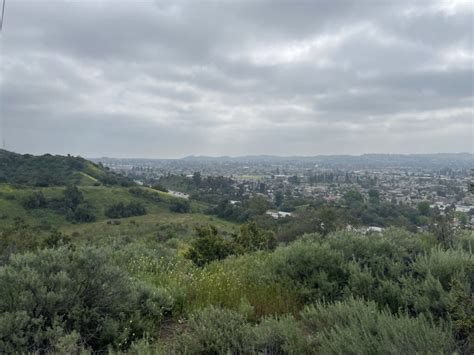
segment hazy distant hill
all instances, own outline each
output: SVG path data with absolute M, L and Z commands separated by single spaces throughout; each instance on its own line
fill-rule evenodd
M 469 153 L 441 153 L 437 154 L 375 154 L 353 155 L 329 155 L 307 156 L 282 156 L 262 155 L 233 157 L 225 156 L 218 157 L 202 156 L 188 156 L 181 159 L 131 159 L 104 158 L 94 159 L 94 161 L 106 164 L 118 164 L 133 165 L 142 164 L 160 166 L 178 165 L 183 166 L 216 166 L 220 164 L 241 164 L 245 165 L 262 164 L 287 165 L 297 165 L 301 167 L 313 168 L 316 165 L 320 167 L 329 168 L 359 169 L 366 168 L 469 168 L 474 166 L 474 155 Z
M 4 150 L 0 150 L 0 182 L 34 186 L 63 186 L 68 184 L 85 185 L 114 185 L 129 186 L 133 185 L 133 181 L 123 176 L 114 173 L 99 165 L 80 157 L 53 155 L 48 154 L 39 156 L 35 156 L 27 154 L 23 155 Z
M 299 162 L 318 163 L 330 165 L 345 165 L 349 166 L 356 165 L 383 166 L 392 166 L 397 167 L 427 165 L 449 165 L 453 164 L 460 165 L 472 165 L 474 162 L 474 155 L 469 153 L 439 153 L 437 154 L 374 154 L 352 155 L 329 155 L 307 156 L 284 156 L 262 155 L 233 157 L 225 156 L 218 157 L 200 156 L 188 156 L 181 159 L 187 161 L 210 161 L 219 162 L 223 161 L 244 162 L 289 162 L 287 161 Z

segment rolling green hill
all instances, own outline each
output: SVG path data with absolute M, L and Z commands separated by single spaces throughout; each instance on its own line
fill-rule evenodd
M 202 213 L 208 206 L 202 203 L 181 199 L 166 193 L 143 187 L 97 186 L 81 186 L 77 188 L 83 199 L 76 208 L 65 207 L 67 187 L 34 187 L 16 186 L 9 184 L 0 184 L 0 263 L 12 251 L 21 252 L 42 246 L 57 235 L 68 236 L 75 245 L 125 245 L 132 242 L 147 248 L 156 247 L 156 243 L 163 243 L 178 250 L 187 250 L 189 241 L 194 237 L 196 227 L 213 223 L 221 232 L 229 235 L 238 231 L 238 225 Z M 141 213 L 110 218 L 110 209 L 117 205 L 128 206 L 139 206 L 143 208 Z M 42 196 L 42 203 L 31 207 L 25 206 L 25 202 L 38 195 Z M 175 212 L 175 205 L 187 205 L 186 212 Z M 80 215 L 85 217 L 75 218 L 77 211 L 82 211 Z
M 63 210 L 47 202 L 57 202 L 62 200 L 66 188 L 58 186 L 52 187 L 19 187 L 8 184 L 0 184 L 0 227 L 13 224 L 16 219 L 20 218 L 30 225 L 39 228 L 60 227 L 70 225 Z M 146 214 L 174 214 L 169 210 L 175 204 L 184 201 L 169 194 L 144 187 L 134 187 L 130 188 L 115 186 L 80 186 L 79 190 L 83 196 L 83 204 L 87 204 L 97 221 L 109 219 L 106 215 L 107 209 L 114 205 L 121 203 L 126 205 L 132 203 L 140 203 L 146 210 Z M 25 202 L 28 198 L 40 193 L 47 201 L 45 206 L 30 208 L 25 208 Z M 201 213 L 207 206 L 192 200 L 189 204 L 189 213 Z
M 210 206 L 199 202 L 175 197 L 165 192 L 158 191 L 151 188 L 138 186 L 131 180 L 121 175 L 111 172 L 102 166 L 80 157 L 44 155 L 40 156 L 26 155 L 0 150 L 0 231 L 15 228 L 23 224 L 41 234 L 48 233 L 53 230 L 82 231 L 97 234 L 94 230 L 107 233 L 107 227 L 121 225 L 120 219 L 125 219 L 124 226 L 129 221 L 143 222 L 148 233 L 156 230 L 157 221 L 165 221 L 169 223 L 187 224 L 194 225 L 201 221 L 205 222 L 212 218 L 201 214 Z M 119 231 L 124 228 L 114 228 Z
M 4 150 L 0 150 L 0 182 L 6 183 L 40 187 L 55 186 L 64 186 L 70 184 L 85 186 L 103 185 L 126 186 L 130 186 L 134 185 L 133 181 L 121 175 L 114 173 L 99 165 L 80 157 L 52 155 L 48 154 L 37 156 L 27 154 L 23 155 Z

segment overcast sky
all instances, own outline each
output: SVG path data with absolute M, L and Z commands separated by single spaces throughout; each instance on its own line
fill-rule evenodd
M 471 1 L 339 1 L 293 0 L 243 1 L 132 1 L 116 0 L 36 1 L 6 0 L 5 19 L 1 39 L 1 111 L 7 148 L 22 153 L 68 153 L 90 157 L 180 157 L 188 155 L 235 155 L 260 154 L 293 155 L 395 153 L 474 152 L 473 65 L 473 5 Z

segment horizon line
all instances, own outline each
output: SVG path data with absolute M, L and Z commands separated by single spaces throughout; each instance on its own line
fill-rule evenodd
M 438 152 L 434 153 L 373 153 L 351 154 L 327 154 L 305 155 L 284 155 L 262 154 L 231 155 L 187 155 L 173 158 L 155 157 L 115 157 L 111 156 L 91 157 L 87 157 L 87 159 L 114 159 L 159 160 L 173 160 L 196 159 L 230 159 L 266 157 L 271 158 L 280 158 L 284 159 L 297 158 L 306 158 L 329 157 L 353 157 L 372 156 L 376 155 L 381 156 L 418 156 L 441 155 L 474 155 L 474 152 Z

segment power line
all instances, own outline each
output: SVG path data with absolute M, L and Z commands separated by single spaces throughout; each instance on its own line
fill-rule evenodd
M 2 11 L 2 13 L 0 25 L 0 31 L 2 31 L 4 19 L 5 5 L 6 0 L 3 0 Z

